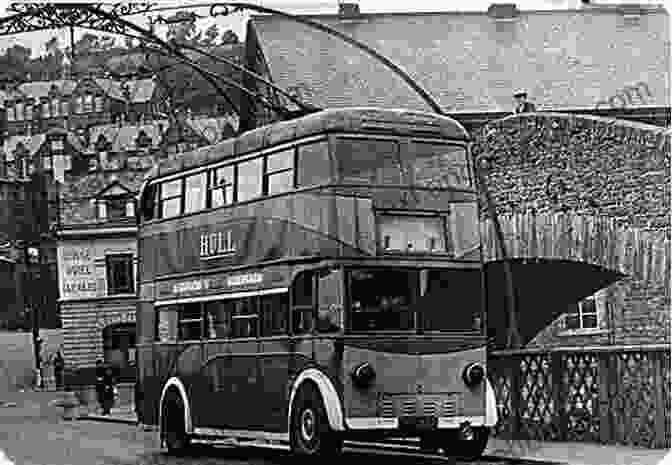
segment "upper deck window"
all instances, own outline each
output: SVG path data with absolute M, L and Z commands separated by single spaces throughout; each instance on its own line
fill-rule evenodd
M 295 149 L 291 149 L 268 155 L 266 161 L 266 173 L 265 175 L 268 195 L 276 194 L 288 191 L 294 188 L 294 163 Z
M 437 253 L 446 252 L 445 233 L 446 229 L 443 218 L 434 216 L 408 216 L 380 215 L 379 222 L 381 241 L 381 248 L 387 252 L 400 252 Z
M 412 145 L 413 154 L 412 171 L 415 185 L 438 188 L 456 187 L 471 188 L 472 184 L 469 172 L 467 155 L 465 147 L 461 146 L 437 143 L 421 142 L 416 141 Z
M 299 146 L 298 151 L 297 174 L 297 185 L 300 187 L 315 185 L 328 181 L 331 177 L 331 167 L 328 141 L 320 141 L 315 143 L 311 143 Z
M 263 158 L 256 158 L 238 164 L 237 195 L 237 201 L 242 202 L 256 198 L 262 195 L 262 180 Z
M 202 172 L 188 177 L 186 178 L 185 197 L 185 213 L 190 213 L 199 211 L 205 209 L 206 205 L 206 173 Z
M 401 160 L 398 143 L 394 140 L 349 138 L 337 138 L 335 144 L 335 151 L 339 164 L 339 174 L 342 182 L 347 183 L 386 184 L 401 185 L 405 174 Z
M 228 166 L 220 167 L 210 172 L 211 179 L 210 182 L 210 203 L 211 208 L 214 208 L 233 203 L 234 199 L 234 168 L 233 164 Z
M 176 180 L 165 182 L 161 184 L 161 218 L 167 218 L 177 216 L 181 214 L 182 188 L 182 179 L 176 179 Z

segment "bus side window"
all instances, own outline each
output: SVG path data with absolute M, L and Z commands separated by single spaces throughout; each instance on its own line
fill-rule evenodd
M 343 327 L 343 301 L 343 272 L 340 270 L 322 270 L 318 276 L 318 300 L 317 323 L 317 330 L 322 333 L 331 332 L 339 332 Z
M 233 301 L 234 306 L 232 318 L 232 338 L 250 338 L 257 337 L 258 333 L 258 313 L 257 309 L 258 301 L 257 297 L 248 297 Z
M 234 303 L 231 301 L 225 301 L 206 302 L 206 337 L 210 339 L 217 339 L 230 338 L 232 334 L 232 325 L 231 318 L 233 311 Z
M 328 142 L 326 141 L 320 141 L 299 146 L 299 152 L 297 165 L 297 187 L 303 187 L 325 183 L 333 178 Z
M 173 343 L 177 341 L 178 329 L 178 315 L 177 306 L 158 307 L 156 322 L 157 329 L 155 333 L 156 335 L 156 341 L 160 343 Z
M 313 326 L 314 292 L 314 273 L 311 271 L 304 271 L 295 278 L 292 288 L 293 295 L 292 320 L 292 333 L 295 335 L 308 334 L 312 332 Z
M 202 326 L 201 303 L 190 303 L 188 304 L 182 304 L 179 309 L 178 336 L 178 340 L 200 340 L 202 335 Z
M 142 219 L 146 221 L 154 219 L 156 212 L 156 206 L 157 184 L 147 186 L 142 196 L 140 209 Z
M 284 293 L 285 294 L 269 295 L 260 297 L 260 302 L 262 318 L 262 336 L 286 335 L 288 327 L 288 294 Z

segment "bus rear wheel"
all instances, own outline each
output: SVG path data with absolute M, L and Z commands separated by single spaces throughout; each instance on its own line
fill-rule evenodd
M 290 447 L 293 454 L 305 457 L 323 456 L 337 454 L 342 451 L 342 441 L 330 428 L 326 411 L 322 397 L 314 386 L 307 384 L 300 388 L 296 395 L 292 409 L 292 415 L 290 425 Z
M 467 461 L 471 461 L 476 460 L 481 457 L 487 445 L 489 439 L 490 431 L 489 427 L 475 427 L 473 430 L 474 438 L 469 440 L 458 438 L 456 433 L 453 439 L 445 450 L 446 455 Z
M 184 407 L 178 395 L 173 395 L 166 400 L 163 409 L 162 415 L 163 429 L 162 435 L 166 445 L 167 450 L 170 455 L 181 455 L 185 453 L 190 445 L 190 439 L 186 431 L 186 427 L 184 419 Z

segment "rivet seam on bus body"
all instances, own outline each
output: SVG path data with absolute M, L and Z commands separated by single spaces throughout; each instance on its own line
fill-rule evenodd
M 314 368 L 309 368 L 300 373 L 296 379 L 291 392 L 289 403 L 288 425 L 291 427 L 291 419 L 294 397 L 300 386 L 307 380 L 311 380 L 315 382 L 319 390 L 322 397 L 330 426 L 335 431 L 344 431 L 342 409 L 339 397 L 333 384 L 325 374 Z
M 486 377 L 485 384 L 486 389 L 485 396 L 485 409 L 486 413 L 485 418 L 485 426 L 492 427 L 496 425 L 498 421 L 497 403 L 495 393 L 490 381 Z
M 160 415 L 159 427 L 161 429 L 163 412 L 163 404 L 166 392 L 170 387 L 175 386 L 180 393 L 184 406 L 185 428 L 187 433 L 192 433 L 192 428 L 190 406 L 186 391 L 186 389 L 180 379 L 176 377 L 171 377 L 165 384 L 161 394 L 159 415 Z

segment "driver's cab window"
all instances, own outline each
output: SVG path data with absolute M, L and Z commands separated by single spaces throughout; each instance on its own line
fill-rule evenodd
M 341 331 L 343 327 L 344 298 L 343 281 L 343 271 L 335 269 L 329 269 L 325 270 L 320 270 L 317 274 L 317 330 L 322 333 L 337 332 Z
M 292 286 L 292 307 L 291 311 L 292 325 L 292 334 L 297 335 L 308 334 L 312 332 L 313 326 L 313 315 L 315 291 L 314 271 L 304 271 L 297 275 Z

